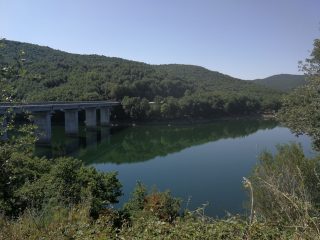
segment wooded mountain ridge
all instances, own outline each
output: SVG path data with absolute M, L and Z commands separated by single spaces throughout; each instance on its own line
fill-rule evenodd
M 22 101 L 68 101 L 117 100 L 122 102 L 127 114 L 135 118 L 145 118 L 152 115 L 162 117 L 202 116 L 207 117 L 211 115 L 218 116 L 232 114 L 244 114 L 277 109 L 280 103 L 282 92 L 257 84 L 253 81 L 242 80 L 198 66 L 177 64 L 154 65 L 112 57 L 96 55 L 89 55 L 73 54 L 38 45 L 2 39 L 0 43 L 0 64 L 3 77 L 6 71 L 17 72 L 7 79 L 15 91 L 15 99 Z M 152 109 L 146 103 L 155 102 Z
M 95 55 L 88 55 L 72 54 L 37 45 L 6 40 L 2 40 L 2 46 L 0 49 L 0 63 L 2 67 L 15 66 L 20 60 L 23 65 L 23 78 L 16 79 L 12 81 L 17 90 L 17 96 L 24 99 L 45 100 L 76 100 L 121 99 L 125 96 L 132 96 L 145 97 L 150 100 L 157 96 L 168 97 L 166 96 L 180 97 L 184 95 L 187 90 L 192 93 L 198 91 L 213 92 L 217 93 L 222 92 L 229 92 L 229 94 L 235 94 L 244 93 L 256 96 L 274 94 L 274 91 L 257 85 L 250 81 L 241 80 L 215 71 L 211 71 L 202 67 L 190 65 L 173 64 L 163 65 L 152 65 L 118 58 Z

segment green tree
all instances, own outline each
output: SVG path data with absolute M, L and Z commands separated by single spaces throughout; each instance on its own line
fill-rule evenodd
M 306 59 L 305 63 L 301 64 L 301 69 L 305 72 L 307 84 L 297 89 L 289 94 L 284 100 L 283 105 L 279 113 L 279 119 L 295 133 L 298 135 L 306 134 L 312 137 L 314 141 L 315 148 L 320 150 L 320 39 L 316 39 L 314 42 L 314 47 L 312 52 L 310 58 Z
M 150 112 L 150 107 L 149 102 L 147 99 L 138 97 L 131 97 L 125 96 L 122 101 L 122 105 L 125 112 L 129 117 L 136 120 L 139 119 L 143 119 L 149 116 Z
M 102 208 L 111 203 L 116 203 L 121 193 L 121 185 L 116 177 L 116 173 L 99 173 L 93 168 L 86 168 L 81 161 L 67 157 L 49 160 L 45 158 L 34 157 L 33 152 L 36 139 L 34 132 L 34 128 L 29 124 L 18 127 L 14 126 L 11 121 L 14 117 L 13 113 L 9 111 L 5 115 L 0 117 L 1 130 L 0 136 L 9 129 L 14 128 L 16 134 L 12 136 L 6 141 L 0 141 L 0 212 L 10 216 L 16 216 L 22 214 L 26 208 L 33 208 L 39 211 L 44 205 L 53 204 L 52 207 L 60 205 L 66 207 L 85 202 L 89 204 L 92 215 L 96 216 Z M 2 67 L 0 74 L 0 101 L 4 101 L 9 102 L 13 101 L 14 90 L 10 84 L 13 78 L 21 78 L 25 74 L 19 59 L 16 70 L 12 67 Z
M 181 202 L 181 200 L 172 196 L 170 191 L 161 192 L 154 189 L 150 192 L 148 192 L 146 187 L 141 182 L 137 182 L 136 186 L 134 190 L 131 195 L 131 197 L 128 202 L 124 206 L 124 210 L 130 213 L 133 217 L 137 217 L 139 215 L 143 215 L 150 214 L 157 217 L 162 220 L 169 222 L 173 222 L 179 214 Z

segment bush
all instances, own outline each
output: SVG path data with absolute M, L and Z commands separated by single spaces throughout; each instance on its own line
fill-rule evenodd
M 99 220 L 93 220 L 90 216 L 90 207 L 85 204 L 80 204 L 70 208 L 56 207 L 36 212 L 32 210 L 28 209 L 16 220 L 10 220 L 4 217 L 0 218 L 0 239 L 14 240 L 39 239 L 46 239 L 50 240 L 61 239 L 109 239 L 116 234 L 112 225 L 116 213 L 112 212 L 100 216 Z
M 305 157 L 301 146 L 296 144 L 282 145 L 277 147 L 278 150 L 277 154 L 273 155 L 267 152 L 261 154 L 259 163 L 254 170 L 250 179 L 253 187 L 254 203 L 254 207 L 257 217 L 268 221 L 275 222 L 280 225 L 294 228 L 300 231 L 306 231 L 311 228 L 318 231 L 318 227 L 320 223 L 319 206 L 320 187 L 319 189 L 320 157 L 309 159 Z
M 0 193 L 0 211 L 8 215 L 17 215 L 23 212 L 27 208 L 34 208 L 39 210 L 44 206 L 49 204 L 53 206 L 59 205 L 68 206 L 78 204 L 83 201 L 90 199 L 91 214 L 95 215 L 106 205 L 112 203 L 116 203 L 119 196 L 121 196 L 121 185 L 116 177 L 116 173 L 99 173 L 93 168 L 86 168 L 80 160 L 65 157 L 52 160 L 34 157 L 30 155 L 13 152 L 9 152 L 5 149 L 1 147 L 0 152 L 0 161 L 2 164 L 0 180 L 0 186 L 2 190 Z
M 17 220 L 9 220 L 4 217 L 0 218 L 0 239 L 12 240 L 43 239 L 73 239 L 77 240 L 88 239 L 189 239 L 199 239 L 203 240 L 208 239 L 250 239 L 254 240 L 267 239 L 301 239 L 301 236 L 297 235 L 291 231 L 284 231 L 273 225 L 257 222 L 250 226 L 242 219 L 238 217 L 233 217 L 223 220 L 208 219 L 204 220 L 195 216 L 190 212 L 183 217 L 177 217 L 173 224 L 167 222 L 159 221 L 158 217 L 150 214 L 140 214 L 130 226 L 124 225 L 120 228 L 114 227 L 119 215 L 117 211 L 109 210 L 100 215 L 98 219 L 92 220 L 89 214 L 89 207 L 85 204 L 81 204 L 70 208 L 57 207 L 47 211 L 40 212 L 35 212 L 28 210 Z
M 161 192 L 154 190 L 150 193 L 148 193 L 146 188 L 142 183 L 138 182 L 133 192 L 130 200 L 124 205 L 124 210 L 130 213 L 135 216 L 141 213 L 145 214 L 146 213 L 155 216 L 159 219 L 163 221 L 169 222 L 173 222 L 179 214 L 180 208 L 180 200 L 173 197 L 169 191 Z

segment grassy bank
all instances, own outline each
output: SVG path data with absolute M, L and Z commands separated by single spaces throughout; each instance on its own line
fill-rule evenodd
M 270 120 L 277 121 L 275 115 L 271 114 L 254 114 L 250 115 L 237 115 L 225 117 L 209 118 L 186 118 L 166 119 L 162 119 L 134 120 L 130 119 L 126 120 L 112 120 L 112 126 L 125 126 L 146 125 L 179 125 L 198 124 L 202 124 L 219 122 L 224 121 L 246 120 Z

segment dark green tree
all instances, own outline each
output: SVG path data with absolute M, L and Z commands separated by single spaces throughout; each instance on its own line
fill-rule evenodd
M 316 39 L 314 42 L 314 47 L 310 57 L 303 63 L 301 63 L 301 69 L 305 72 L 307 84 L 299 88 L 287 95 L 284 100 L 283 105 L 278 115 L 279 119 L 295 133 L 298 135 L 306 134 L 312 137 L 314 141 L 315 148 L 320 150 L 320 39 Z
M 116 173 L 99 173 L 93 168 L 86 168 L 80 160 L 65 157 L 56 159 L 50 159 L 34 157 L 33 152 L 36 139 L 33 126 L 28 124 L 18 127 L 14 126 L 12 121 L 14 114 L 9 110 L 4 116 L 0 116 L 0 136 L 13 127 L 16 134 L 10 137 L 5 141 L 0 141 L 0 213 L 11 216 L 17 216 L 23 213 L 26 208 L 32 208 L 39 210 L 46 206 L 60 206 L 67 207 L 85 202 L 90 206 L 91 214 L 95 217 L 102 208 L 111 203 L 116 203 L 121 193 L 121 185 L 116 177 Z M 20 57 L 17 61 L 16 68 L 11 66 L 2 67 L 0 74 L 0 101 L 10 102 L 14 101 L 14 90 L 10 83 L 12 79 L 23 78 L 25 73 L 21 63 L 22 61 Z
M 149 102 L 147 99 L 138 97 L 131 97 L 125 96 L 122 101 L 122 105 L 125 112 L 130 118 L 135 120 L 140 119 L 144 119 L 148 117 L 150 112 L 150 107 Z

